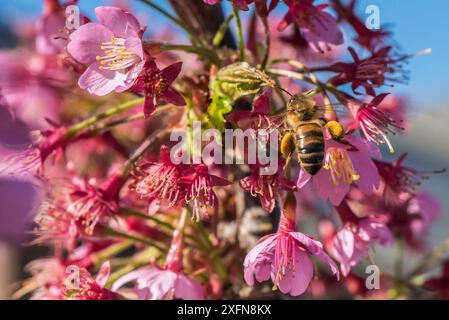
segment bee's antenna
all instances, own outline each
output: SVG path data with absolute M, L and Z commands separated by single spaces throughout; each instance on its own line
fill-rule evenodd
M 290 92 L 283 88 L 277 85 L 276 84 L 276 88 L 277 88 L 286 93 L 291 97 L 293 97 L 293 93 L 292 95 Z

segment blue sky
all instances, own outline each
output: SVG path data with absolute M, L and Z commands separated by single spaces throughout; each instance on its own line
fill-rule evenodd
M 380 9 L 381 23 L 391 25 L 397 41 L 402 47 L 405 52 L 412 53 L 427 48 L 432 48 L 433 52 L 431 55 L 417 57 L 413 59 L 408 67 L 411 72 L 411 79 L 409 85 L 398 85 L 390 91 L 411 95 L 413 106 L 420 108 L 439 107 L 449 106 L 449 21 L 448 17 L 449 11 L 449 1 L 443 0 L 412 1 L 408 0 L 361 0 L 358 8 L 362 13 L 368 5 L 377 5 Z M 39 14 L 42 1 L 34 0 L 15 0 L 1 3 L 0 17 L 3 21 L 10 22 L 14 20 L 31 18 Z M 160 25 L 166 21 L 148 7 L 136 0 L 130 2 L 136 10 L 144 10 L 150 14 L 152 23 Z M 103 4 L 110 4 L 112 1 L 102 0 L 79 0 L 84 12 L 91 13 L 94 7 Z M 161 5 L 167 8 L 167 0 L 154 0 Z

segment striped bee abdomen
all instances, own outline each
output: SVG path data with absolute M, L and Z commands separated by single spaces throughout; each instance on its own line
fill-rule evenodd
M 321 169 L 325 155 L 324 151 L 325 151 L 324 139 L 322 126 L 315 122 L 302 122 L 297 128 L 297 145 L 298 159 L 300 164 L 302 168 L 308 172 L 309 174 L 314 175 Z

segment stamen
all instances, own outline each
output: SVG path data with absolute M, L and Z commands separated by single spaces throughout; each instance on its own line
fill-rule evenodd
M 360 179 L 360 176 L 356 172 L 354 168 L 351 160 L 346 150 L 339 148 L 329 148 L 326 154 L 325 161 L 323 168 L 330 171 L 332 181 L 335 186 L 338 186 L 340 182 L 344 183 L 349 184 Z
M 104 52 L 104 56 L 97 56 L 96 60 L 100 62 L 99 70 L 110 70 L 115 71 L 127 69 L 135 64 L 140 61 L 140 57 L 133 52 L 128 49 L 125 44 L 126 43 L 125 39 L 113 37 L 111 41 L 102 43 L 100 47 Z
M 383 144 L 387 144 L 390 152 L 394 154 L 394 149 L 387 135 L 388 133 L 395 134 L 395 129 L 402 129 L 396 122 L 392 117 L 373 106 L 367 106 L 359 111 L 360 127 L 361 130 L 366 139 L 379 145 Z

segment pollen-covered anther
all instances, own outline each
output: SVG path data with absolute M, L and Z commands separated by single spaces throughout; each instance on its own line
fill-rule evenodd
M 330 171 L 332 181 L 337 187 L 341 181 L 344 183 L 349 184 L 360 179 L 360 177 L 357 173 L 354 168 L 351 160 L 346 150 L 339 148 L 329 148 L 326 154 L 325 161 L 323 168 Z
M 160 94 L 164 92 L 168 87 L 168 85 L 166 81 L 160 72 L 148 75 L 145 84 L 145 89 L 156 94 Z
M 96 60 L 100 62 L 99 70 L 109 70 L 114 71 L 123 70 L 132 66 L 140 60 L 139 56 L 127 48 L 125 39 L 121 38 L 116 38 L 114 36 L 110 42 L 103 42 L 100 47 L 104 52 L 104 56 L 96 56 Z

